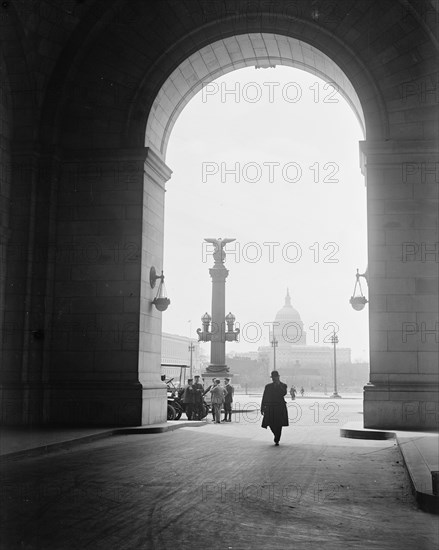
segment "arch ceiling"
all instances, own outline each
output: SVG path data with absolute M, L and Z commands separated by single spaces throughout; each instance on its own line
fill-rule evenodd
M 357 93 L 346 75 L 334 61 L 318 49 L 303 41 L 283 35 L 263 33 L 250 33 L 233 36 L 219 40 L 195 52 L 177 67 L 165 81 L 155 99 L 147 121 L 145 146 L 150 147 L 164 159 L 171 131 L 179 115 L 190 100 L 207 84 L 223 75 L 240 68 L 249 67 L 264 68 L 279 65 L 289 66 L 301 69 L 313 74 L 327 82 L 334 83 L 337 90 L 346 100 L 354 112 L 365 135 L 365 123 L 363 111 Z

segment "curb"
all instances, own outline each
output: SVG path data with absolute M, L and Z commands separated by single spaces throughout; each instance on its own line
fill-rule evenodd
M 384 430 L 376 430 L 364 428 L 340 428 L 340 437 L 356 439 L 380 440 L 395 439 L 402 457 L 405 468 L 409 478 L 412 491 L 417 503 L 422 511 L 434 514 L 439 515 L 439 495 L 433 494 L 432 487 L 432 472 L 424 462 L 421 455 L 414 444 L 410 444 L 410 441 L 404 441 L 404 436 L 398 436 L 397 432 L 392 432 Z M 426 479 L 429 479 L 431 490 L 426 489 Z
M 175 430 L 181 428 L 190 426 L 191 427 L 198 427 L 205 426 L 207 423 L 204 421 L 172 421 L 174 422 L 178 422 L 178 424 L 170 424 L 164 425 L 150 426 L 127 428 L 118 428 L 113 431 L 112 435 L 126 435 L 145 434 L 162 433 Z
M 15 460 L 40 456 L 62 450 L 68 450 L 79 445 L 94 442 L 106 438 L 118 435 L 124 435 L 147 434 L 162 433 L 189 426 L 198 427 L 206 425 L 206 422 L 200 421 L 186 421 L 180 422 L 177 424 L 170 424 L 156 425 L 140 427 L 114 428 L 97 433 L 78 437 L 72 439 L 49 444 L 18 451 L 11 452 L 0 455 L 0 464 Z
M 426 512 L 439 515 L 439 495 L 433 494 L 433 487 L 432 472 L 425 463 L 421 455 L 412 442 L 403 440 L 405 438 L 396 436 L 398 444 L 409 479 L 412 490 L 421 509 Z M 421 481 L 421 479 L 429 479 L 430 490 L 425 488 L 426 483 Z
M 345 438 L 356 439 L 382 440 L 392 439 L 396 438 L 396 433 L 383 430 L 375 430 L 363 428 L 359 429 L 349 428 L 340 428 L 340 436 Z
M 6 453 L 0 456 L 0 464 L 13 460 L 16 460 L 26 458 L 35 457 L 57 451 L 62 450 L 67 450 L 77 445 L 94 442 L 111 436 L 113 435 L 113 430 L 107 431 L 63 441 L 35 447 L 28 449 Z

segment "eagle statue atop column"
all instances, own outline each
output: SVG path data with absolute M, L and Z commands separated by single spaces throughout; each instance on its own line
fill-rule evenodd
M 220 264 L 224 264 L 226 256 L 224 248 L 227 243 L 237 240 L 233 238 L 223 238 L 225 239 L 217 238 L 204 238 L 205 241 L 213 244 L 215 248 L 213 255 L 214 260 L 216 265 Z

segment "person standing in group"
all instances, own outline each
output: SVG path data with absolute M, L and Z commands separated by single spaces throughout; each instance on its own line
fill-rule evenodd
M 195 402 L 196 404 L 195 390 L 193 387 L 193 379 L 189 377 L 188 381 L 188 385 L 186 386 L 182 395 L 182 400 L 184 405 L 185 413 L 189 421 L 195 419 L 194 416 Z
M 271 372 L 272 383 L 266 385 L 264 391 L 261 404 L 261 413 L 263 414 L 262 427 L 266 429 L 269 426 L 274 436 L 274 443 L 278 447 L 281 436 L 283 426 L 289 426 L 287 409 L 284 397 L 287 392 L 287 385 L 280 381 L 280 376 L 277 370 Z
M 215 385 L 215 378 L 212 378 L 212 382 L 203 393 L 203 398 L 207 393 L 211 392 L 211 390 Z M 211 408 L 212 420 L 215 421 L 215 415 L 214 408 L 212 402 L 210 404 Z
M 194 418 L 197 420 L 201 420 L 203 417 L 203 396 L 204 388 L 200 381 L 200 376 L 195 374 L 193 387 L 195 392 Z
M 212 405 L 214 412 L 215 423 L 221 423 L 221 409 L 224 402 L 226 392 L 222 386 L 220 386 L 220 380 L 215 378 L 215 384 L 211 390 L 212 401 Z
M 223 422 L 231 422 L 232 406 L 234 392 L 234 388 L 230 383 L 230 378 L 225 378 L 224 381 L 225 383 L 224 388 L 226 392 L 225 396 L 224 405 L 224 412 L 225 416 L 224 417 Z

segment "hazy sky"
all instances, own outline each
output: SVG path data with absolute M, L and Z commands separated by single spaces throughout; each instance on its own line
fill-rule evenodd
M 293 306 L 300 312 L 309 345 L 328 345 L 324 341 L 336 323 L 341 347 L 352 347 L 352 359 L 368 360 L 368 306 L 361 312 L 354 311 L 348 302 L 354 289 L 356 267 L 363 273 L 367 266 L 366 211 L 366 189 L 359 165 L 359 143 L 364 137 L 356 117 L 341 95 L 311 74 L 287 66 L 273 69 L 241 69 L 230 73 L 193 98 L 180 115 L 171 134 L 166 161 L 174 173 L 167 185 L 165 217 L 165 252 L 164 269 L 171 305 L 163 315 L 163 331 L 196 337 L 196 329 L 201 326 L 200 318 L 206 311 L 211 313 L 211 281 L 208 269 L 213 265 L 210 244 L 206 250 L 204 237 L 236 238 L 236 242 L 227 245 L 226 267 L 230 270 L 226 285 L 226 310 L 234 313 L 242 331 L 240 343 L 227 343 L 227 351 L 249 351 L 268 344 L 268 325 L 283 305 L 288 286 Z M 364 294 L 368 295 L 367 284 L 361 278 Z

